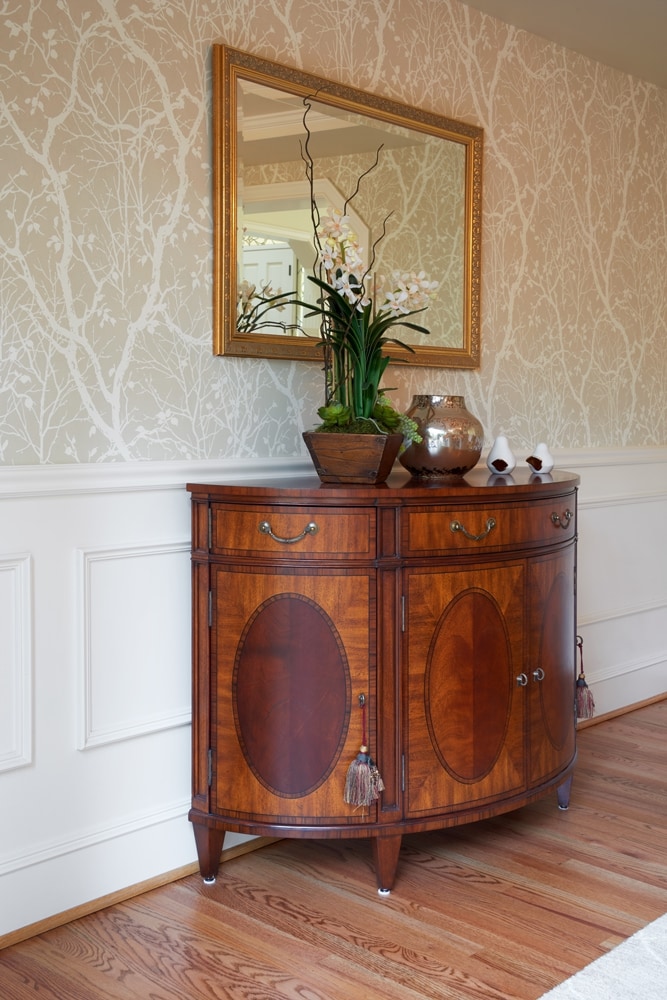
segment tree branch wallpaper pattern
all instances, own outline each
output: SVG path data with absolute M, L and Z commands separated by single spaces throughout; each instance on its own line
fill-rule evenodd
M 544 438 L 555 448 L 643 446 L 667 444 L 667 92 L 501 23 L 453 0 L 255 0 L 0 0 L 3 27 L 0 77 L 0 462 L 6 465 L 286 456 L 304 453 L 299 433 L 312 424 L 321 395 L 318 365 L 212 357 L 211 348 L 211 245 L 210 46 L 217 41 L 485 128 L 482 283 L 482 364 L 479 372 L 392 369 L 397 402 L 406 407 L 413 392 L 461 392 L 492 438 L 502 431 L 521 450 Z

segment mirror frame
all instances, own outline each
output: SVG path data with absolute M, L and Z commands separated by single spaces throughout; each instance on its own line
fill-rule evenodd
M 461 347 L 414 346 L 414 353 L 392 354 L 392 363 L 427 367 L 473 369 L 480 365 L 480 296 L 482 165 L 483 128 L 417 109 L 254 56 L 218 43 L 213 49 L 213 354 L 227 356 L 322 361 L 319 340 L 270 334 L 239 334 L 236 327 L 237 293 L 237 82 L 243 79 L 303 97 L 317 95 L 318 102 L 462 144 L 465 148 L 464 263 L 464 309 Z

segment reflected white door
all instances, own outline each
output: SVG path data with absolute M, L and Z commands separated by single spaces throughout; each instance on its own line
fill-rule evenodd
M 269 245 L 244 247 L 243 252 L 243 278 L 256 287 L 258 295 L 264 288 L 271 295 L 296 291 L 296 262 L 293 250 L 287 244 L 267 244 Z M 260 332 L 265 333 L 289 334 L 295 332 L 285 328 L 295 323 L 295 306 L 270 309 L 262 315 Z

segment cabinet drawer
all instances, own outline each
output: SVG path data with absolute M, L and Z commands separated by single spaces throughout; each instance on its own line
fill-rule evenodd
M 440 552 L 514 549 L 554 544 L 572 538 L 575 532 L 576 508 L 574 495 L 524 504 L 470 506 L 414 509 L 407 513 L 403 526 L 403 552 L 410 557 L 431 555 Z
M 284 560 L 295 559 L 304 560 L 325 558 L 329 560 L 374 559 L 376 554 L 376 528 L 375 511 L 350 508 L 342 511 L 303 506 L 288 509 L 284 506 L 246 507 L 231 505 L 220 505 L 213 503 L 211 507 L 211 552 L 219 555 L 258 556 Z

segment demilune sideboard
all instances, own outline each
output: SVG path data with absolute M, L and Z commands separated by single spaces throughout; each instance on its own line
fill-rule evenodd
M 371 838 L 378 889 L 384 893 L 394 886 L 402 835 L 471 822 L 519 807 L 555 788 L 559 807 L 567 808 L 575 759 L 576 622 L 575 615 L 577 476 L 560 470 L 540 477 L 525 467 L 504 478 L 479 467 L 455 483 L 420 482 L 397 470 L 382 487 L 322 485 L 317 478 L 239 483 L 188 484 L 192 507 L 193 637 L 193 792 L 191 813 L 201 873 L 207 881 L 216 878 L 225 832 L 299 838 Z M 385 786 L 378 799 L 364 808 L 344 802 L 345 778 L 365 739 Z

